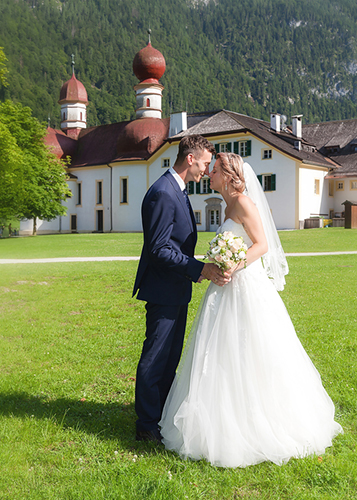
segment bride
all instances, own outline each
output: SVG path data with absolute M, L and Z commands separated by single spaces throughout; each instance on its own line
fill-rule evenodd
M 291 458 L 324 453 L 326 447 L 331 446 L 333 437 L 343 431 L 340 425 L 334 421 L 334 405 L 322 385 L 319 374 L 298 339 L 286 309 L 277 291 L 283 289 L 288 267 L 263 191 L 251 167 L 236 154 L 220 153 L 210 175 L 211 188 L 221 193 L 226 203 L 225 221 L 217 232 L 230 231 L 242 237 L 248 246 L 246 268 L 242 262 L 232 270 L 231 281 L 222 288 L 211 282 L 202 300 L 174 381 L 165 404 L 160 424 L 165 448 L 176 451 L 184 458 L 207 459 L 212 465 L 226 467 L 243 467 L 265 461 L 271 461 L 280 465 Z

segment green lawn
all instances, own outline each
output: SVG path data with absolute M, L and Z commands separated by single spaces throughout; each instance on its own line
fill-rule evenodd
M 4 239 L 0 239 L 0 258 L 33 258 L 111 256 L 136 256 L 140 255 L 143 239 L 141 233 L 107 233 L 97 234 L 81 234 L 41 235 L 34 237 L 16 237 Z M 357 230 L 346 230 L 342 228 L 325 228 L 323 229 L 313 229 L 297 231 L 280 231 L 279 233 L 285 252 L 289 253 L 302 252 L 344 251 L 357 250 Z M 214 233 L 200 232 L 198 236 L 198 243 L 196 249 L 198 255 L 206 253 L 208 247 L 207 243 L 213 238 Z
M 356 285 L 357 277 L 357 255 L 337 256 L 289 258 L 290 272 L 285 290 L 281 294 L 294 323 L 298 336 L 320 373 L 325 386 L 336 405 L 336 417 L 346 432 L 336 438 L 324 456 L 293 460 L 281 467 L 268 463 L 237 470 L 214 468 L 204 461 L 197 462 L 183 461 L 174 454 L 150 444 L 138 443 L 134 440 L 135 423 L 134 400 L 135 373 L 144 333 L 144 304 L 130 297 L 137 262 L 87 262 L 63 264 L 0 265 L 0 309 L 1 317 L 0 340 L 0 500 L 147 500 L 195 499 L 266 500 L 357 499 L 357 376 L 356 365 L 357 343 Z M 126 248 L 122 255 L 138 255 L 141 243 L 141 235 L 68 235 L 0 240 L 0 249 L 6 248 L 6 257 L 57 256 L 60 249 L 72 252 L 59 255 L 96 255 L 96 249 Z M 340 250 L 352 249 L 356 232 L 332 228 L 280 233 L 287 251 L 336 250 L 336 241 L 342 242 Z M 188 320 L 191 324 L 206 285 L 195 285 Z M 315 241 L 316 233 L 326 240 L 322 249 Z M 202 244 L 206 245 L 207 233 L 199 236 Z M 51 248 L 50 240 L 58 243 Z

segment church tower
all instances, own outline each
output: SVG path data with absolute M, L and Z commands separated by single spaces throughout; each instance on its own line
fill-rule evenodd
M 149 36 L 149 41 L 147 46 L 142 49 L 135 55 L 133 63 L 133 69 L 134 73 L 139 80 L 138 84 L 133 87 L 136 93 L 136 118 L 157 118 L 161 119 L 162 115 L 162 91 L 164 88 L 158 81 L 164 74 L 166 67 L 165 60 L 161 52 L 153 48 L 151 44 L 150 37 L 151 30 L 148 30 Z
M 88 103 L 88 98 L 86 90 L 84 86 L 80 81 L 76 79 L 74 71 L 74 57 L 72 53 L 72 75 L 71 79 L 64 83 L 61 89 L 59 103 L 61 106 L 61 129 L 70 137 L 77 139 L 81 129 L 86 128 L 86 106 Z

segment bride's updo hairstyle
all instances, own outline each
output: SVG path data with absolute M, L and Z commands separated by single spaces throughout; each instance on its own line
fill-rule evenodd
M 240 193 L 244 192 L 245 188 L 245 182 L 243 168 L 243 162 L 242 157 L 238 155 L 233 153 L 219 153 L 215 156 L 220 160 L 220 166 L 224 177 L 231 177 L 230 183 L 235 190 Z

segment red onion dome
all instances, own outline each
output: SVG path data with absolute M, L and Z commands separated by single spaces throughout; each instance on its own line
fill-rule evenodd
M 153 48 L 150 41 L 147 46 L 142 49 L 135 55 L 133 63 L 133 69 L 134 73 L 139 80 L 141 82 L 149 80 L 153 80 L 156 82 L 161 78 L 165 71 L 166 67 L 165 60 L 161 52 Z
M 76 79 L 76 78 L 73 72 L 71 79 L 66 82 L 62 86 L 60 93 L 60 99 L 58 102 L 61 104 L 67 102 L 80 102 L 88 105 L 88 98 L 86 90 L 84 86 L 80 81 Z

